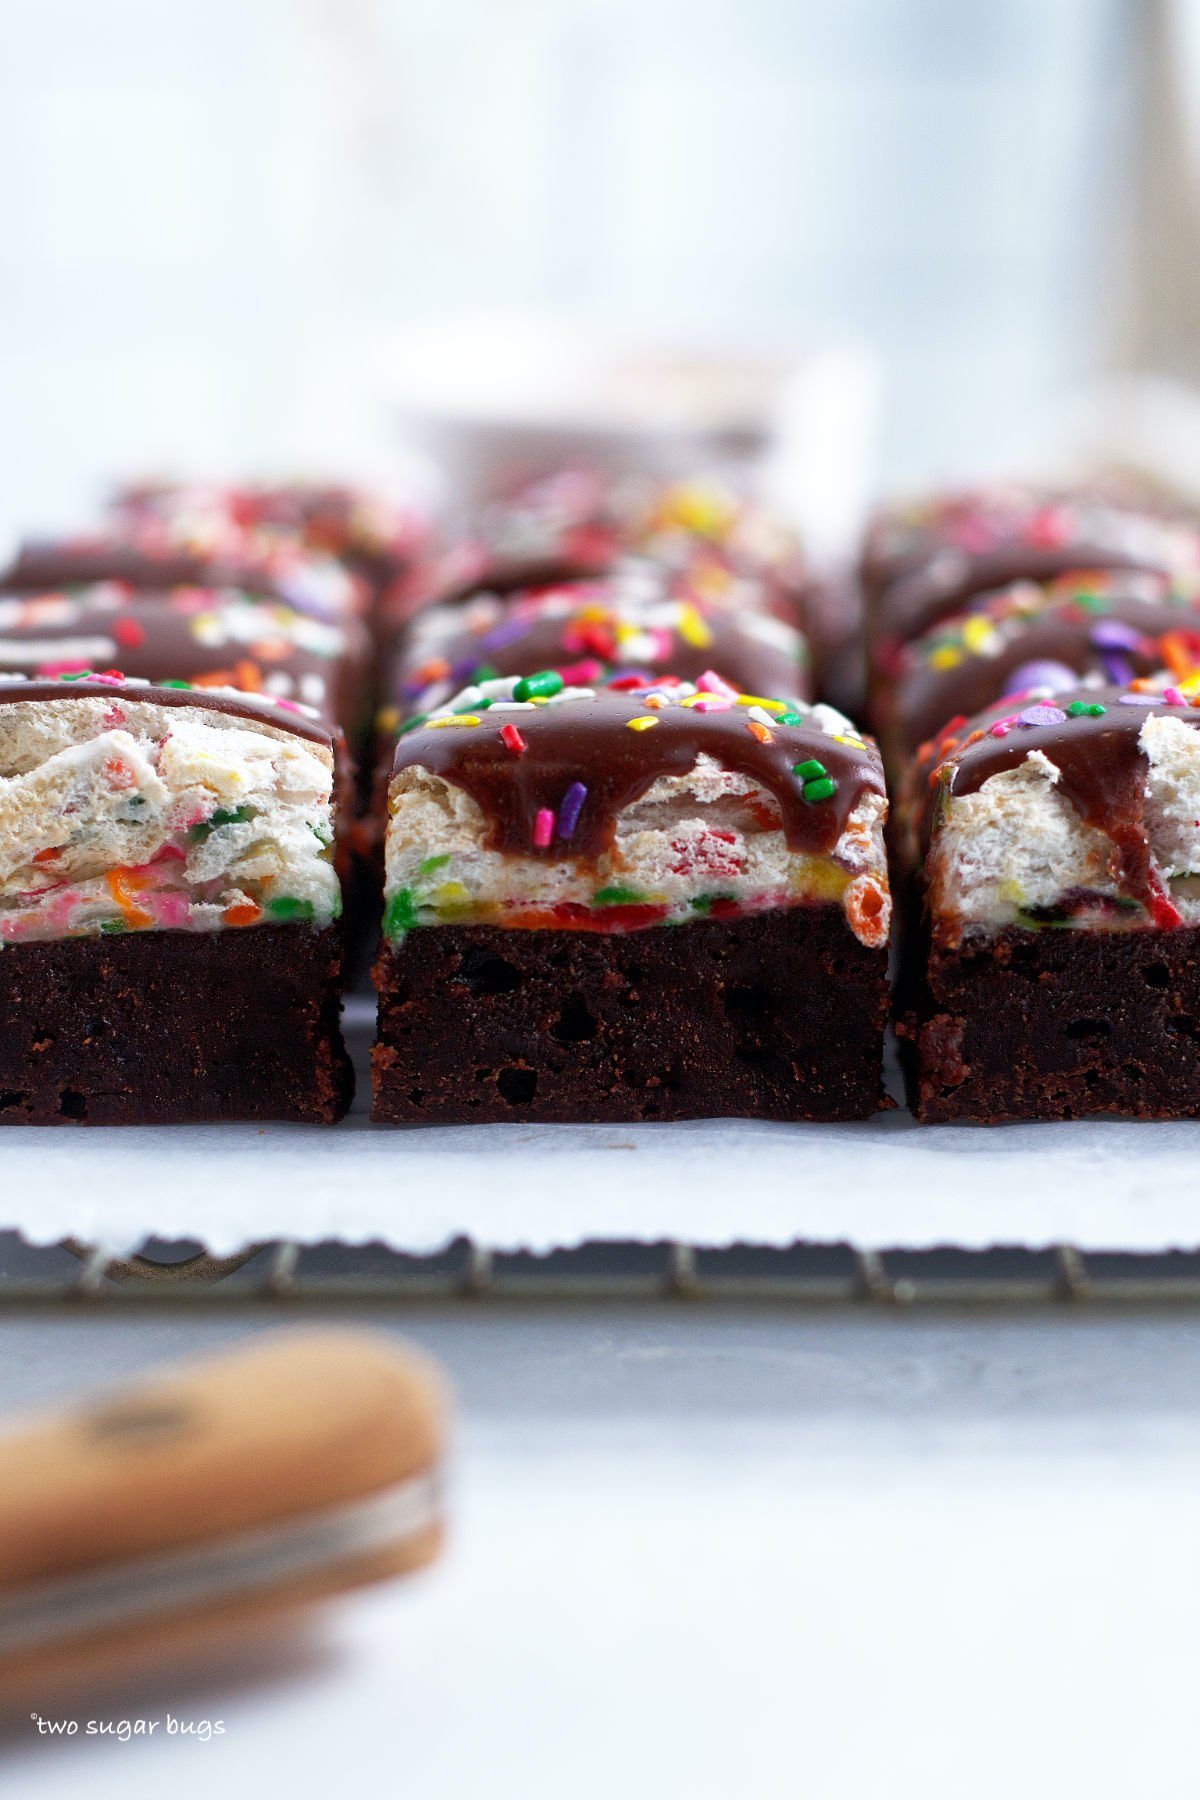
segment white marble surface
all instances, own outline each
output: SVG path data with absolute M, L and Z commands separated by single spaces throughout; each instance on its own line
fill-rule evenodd
M 95 1715 L 222 1720 L 220 1739 L 51 1743 L 20 1730 L 0 1744 L 8 1791 L 38 1799 L 271 1793 L 539 1799 L 788 1793 L 852 1800 L 1072 1795 L 1194 1797 L 1195 1619 L 1200 1562 L 1193 1516 L 1200 1469 L 1200 1323 L 1192 1316 L 1044 1312 L 975 1317 L 668 1308 L 531 1311 L 462 1307 L 404 1315 L 404 1329 L 447 1360 L 462 1395 L 453 1543 L 437 1571 L 347 1602 L 277 1660 L 216 1671 L 185 1690 L 132 1694 Z M 0 1322 L 0 1402 L 38 1398 L 258 1328 L 265 1314 L 216 1319 L 168 1315 Z

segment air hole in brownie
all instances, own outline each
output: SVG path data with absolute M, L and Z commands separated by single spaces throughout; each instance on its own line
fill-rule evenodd
M 760 1020 L 768 1016 L 772 1009 L 771 997 L 768 991 L 759 984 L 729 987 L 725 992 L 723 1004 L 727 1016 L 734 1019 Z
M 510 1067 L 500 1070 L 497 1079 L 497 1088 L 503 1099 L 511 1106 L 527 1104 L 535 1097 L 538 1077 L 536 1071 L 517 1067 Z
M 13 1090 L 1 1090 L 0 1095 L 0 1112 L 13 1110 L 21 1106 L 26 1097 L 21 1091 Z
M 511 963 L 500 957 L 488 955 L 478 951 L 471 951 L 463 958 L 461 976 L 475 993 L 488 995 L 511 992 L 521 984 L 521 975 Z
M 86 1097 L 78 1091 L 69 1089 L 60 1091 L 59 1100 L 59 1111 L 62 1116 L 70 1118 L 83 1119 L 87 1112 L 87 1104 Z
M 1166 989 L 1169 985 L 1170 977 L 1167 965 L 1161 962 L 1154 962 L 1146 966 L 1142 973 L 1143 982 L 1147 985 L 1155 988 Z
M 1069 1038 L 1081 1040 L 1099 1039 L 1109 1035 L 1111 1028 L 1110 1023 L 1106 1021 L 1085 1019 L 1072 1021 L 1065 1029 L 1064 1035 Z
M 1167 1029 L 1175 1034 L 1194 1039 L 1200 1038 L 1200 1029 L 1197 1025 L 1196 1021 L 1189 1017 L 1177 1017 L 1167 1020 Z
M 425 1092 L 417 1087 L 409 1091 L 408 1098 L 410 1104 L 418 1107 L 424 1104 L 425 1096 Z
M 556 1022 L 551 1028 L 551 1035 L 561 1043 L 572 1043 L 588 1041 L 595 1035 L 597 1020 L 588 1010 L 581 995 L 571 994 L 562 1009 Z

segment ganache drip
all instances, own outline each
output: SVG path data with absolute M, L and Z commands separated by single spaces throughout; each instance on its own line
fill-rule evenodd
M 873 745 L 842 741 L 812 725 L 772 724 L 754 731 L 745 706 L 706 710 L 670 702 L 652 711 L 638 694 L 607 692 L 519 710 L 506 707 L 477 713 L 478 725 L 425 725 L 399 740 L 393 770 L 420 767 L 466 791 L 477 803 L 491 826 L 488 848 L 515 855 L 552 846 L 538 841 L 538 818 L 556 813 L 576 783 L 587 791 L 570 833 L 570 855 L 595 859 L 611 847 L 617 816 L 647 793 L 660 778 L 687 774 L 702 755 L 761 786 L 777 800 L 785 840 L 790 850 L 818 854 L 832 852 L 865 793 L 885 794 L 881 765 Z M 515 751 L 500 734 L 505 724 L 516 727 L 524 748 Z M 806 764 L 819 764 L 823 773 L 817 782 L 797 772 Z

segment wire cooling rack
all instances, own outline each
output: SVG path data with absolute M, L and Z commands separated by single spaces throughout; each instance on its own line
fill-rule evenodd
M 799 1244 L 785 1250 L 744 1247 L 716 1251 L 682 1244 L 598 1243 L 542 1256 L 496 1252 L 464 1238 L 436 1257 L 416 1257 L 375 1245 L 355 1247 L 329 1243 L 311 1247 L 285 1241 L 259 1245 L 228 1259 L 213 1258 L 195 1244 L 146 1241 L 137 1255 L 119 1260 L 77 1241 L 50 1247 L 31 1247 L 14 1233 L 0 1233 L 0 1310 L 66 1304 L 100 1307 L 233 1306 L 255 1303 L 464 1303 L 481 1300 L 535 1303 L 661 1301 L 867 1305 L 907 1308 L 931 1305 L 1113 1304 L 1194 1306 L 1200 1303 L 1200 1253 L 1141 1256 L 1086 1253 L 1066 1244 L 1051 1250 L 862 1252 L 846 1246 Z

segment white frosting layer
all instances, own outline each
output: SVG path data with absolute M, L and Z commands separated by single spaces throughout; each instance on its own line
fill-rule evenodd
M 333 757 L 327 745 L 302 738 L 271 723 L 202 707 L 159 705 L 115 689 L 112 696 L 0 703 L 0 941 L 40 939 L 106 930 L 161 928 L 205 929 L 297 918 L 325 925 L 341 911 L 338 881 L 331 865 Z

